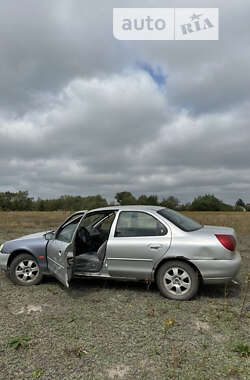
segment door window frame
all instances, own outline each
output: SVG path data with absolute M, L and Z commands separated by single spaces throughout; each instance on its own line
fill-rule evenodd
M 87 214 L 88 213 L 87 210 L 83 210 L 75 213 L 71 215 L 55 230 L 55 238 L 53 239 L 57 240 L 57 237 L 61 230 L 67 225 L 71 223 L 76 219 L 78 218 L 79 218 L 79 224 L 81 221 Z M 74 219 L 72 218 L 76 218 Z M 74 220 L 71 220 L 72 219 Z
M 68 223 L 63 226 L 62 227 L 57 233 L 55 237 L 56 240 L 67 243 L 71 243 L 73 241 L 74 235 L 78 227 L 81 220 L 81 217 L 80 217 L 78 218 L 77 218 Z M 58 238 L 59 236 L 65 228 L 73 224 L 75 225 L 75 229 L 72 231 L 71 240 L 63 240 Z
M 109 235 L 116 239 L 118 238 L 122 239 L 126 239 L 137 238 L 141 239 L 150 237 L 155 238 L 164 237 L 168 235 L 169 233 L 169 228 L 163 221 L 158 219 L 158 218 L 155 214 L 142 210 L 119 210 L 114 221 Z M 129 212 L 134 212 L 143 213 L 150 216 L 163 226 L 164 230 L 166 231 L 166 233 L 161 235 L 153 235 L 133 236 L 116 236 L 116 230 L 121 213 L 131 213 Z

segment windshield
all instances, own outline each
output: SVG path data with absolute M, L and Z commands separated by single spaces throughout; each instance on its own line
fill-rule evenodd
M 197 230 L 201 228 L 203 226 L 182 214 L 170 209 L 162 209 L 158 211 L 159 214 L 171 222 L 184 231 L 188 232 Z
M 98 212 L 98 213 L 91 214 L 86 216 L 81 223 L 81 226 L 85 227 L 89 232 L 91 232 L 90 231 L 94 225 L 95 225 L 100 221 L 109 215 L 106 211 L 106 213 L 102 213 Z

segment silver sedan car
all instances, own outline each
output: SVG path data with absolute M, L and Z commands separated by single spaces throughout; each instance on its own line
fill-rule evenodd
M 153 206 L 113 206 L 87 211 L 80 211 L 72 215 L 55 231 L 37 233 L 6 242 L 0 248 L 0 268 L 9 272 L 10 277 L 15 284 L 22 285 L 33 285 L 41 282 L 43 275 L 53 275 L 68 288 L 72 277 L 85 277 L 144 281 L 150 283 L 155 281 L 162 295 L 168 298 L 178 300 L 188 300 L 195 296 L 200 283 L 227 283 L 235 277 L 240 268 L 241 258 L 236 249 L 236 240 L 235 231 L 231 228 L 211 226 L 203 226 L 181 214 L 170 209 Z

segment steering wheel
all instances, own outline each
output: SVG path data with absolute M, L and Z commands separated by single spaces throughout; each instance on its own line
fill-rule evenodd
M 78 236 L 81 241 L 82 242 L 86 244 L 90 239 L 90 235 L 88 231 L 85 227 L 82 226 L 78 231 Z

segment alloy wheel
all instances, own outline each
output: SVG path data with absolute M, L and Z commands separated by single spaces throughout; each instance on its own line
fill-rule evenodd
M 26 283 L 34 281 L 39 275 L 39 268 L 37 263 L 33 260 L 29 259 L 30 260 L 24 260 L 20 261 L 16 267 L 15 272 L 17 279 L 22 282 Z
M 191 286 L 191 279 L 189 275 L 183 268 L 177 267 L 170 267 L 166 272 L 163 279 L 164 280 L 164 284 L 167 290 L 172 294 L 178 296 L 184 295 L 185 294 L 190 290 Z

